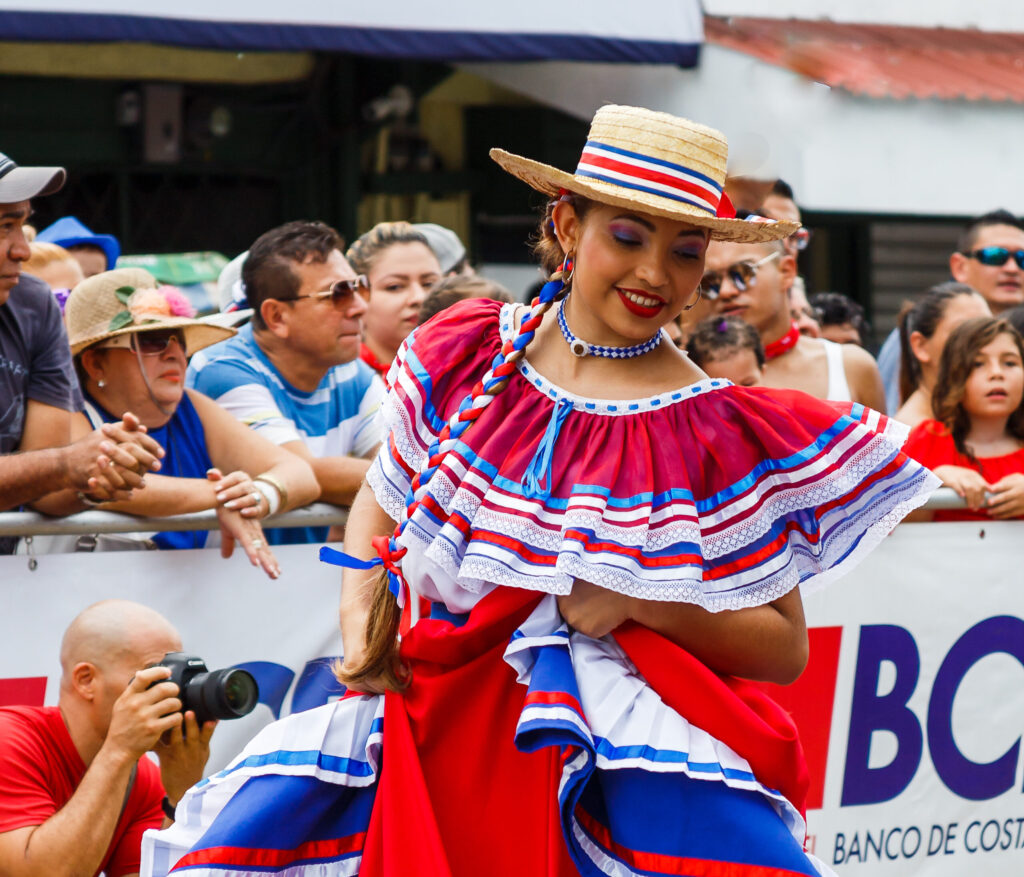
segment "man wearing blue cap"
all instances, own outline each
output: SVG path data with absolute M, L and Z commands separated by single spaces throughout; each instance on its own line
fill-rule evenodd
M 21 264 L 31 256 L 23 228 L 32 213 L 31 199 L 56 192 L 63 186 L 67 173 L 60 167 L 22 167 L 0 152 L 0 510 L 11 508 L 56 490 L 75 488 L 94 501 L 126 496 L 141 483 L 142 473 L 159 466 L 156 459 L 164 454 L 157 444 L 140 430 L 137 419 L 128 414 L 120 424 L 110 424 L 71 445 L 71 412 L 82 409 L 82 400 L 72 363 L 69 345 L 58 304 L 45 283 L 21 272 Z M 14 546 L 0 538 L 0 553 L 9 552 Z
M 111 235 L 94 233 L 74 216 L 65 216 L 38 233 L 36 240 L 56 244 L 69 251 L 80 265 L 86 278 L 114 268 L 121 251 L 120 245 L 117 239 Z

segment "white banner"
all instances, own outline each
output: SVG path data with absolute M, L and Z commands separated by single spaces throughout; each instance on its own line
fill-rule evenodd
M 979 870 L 990 875 L 1018 875 L 1024 863 L 1024 805 L 1020 743 L 1024 720 L 1024 572 L 1020 566 L 1020 523 L 903 525 L 848 578 L 805 601 L 812 640 L 812 663 L 800 683 L 774 692 L 793 709 L 805 740 L 812 777 L 808 824 L 815 853 L 842 874 L 953 876 Z M 284 575 L 273 583 L 238 556 L 226 562 L 213 551 L 45 555 L 31 572 L 26 557 L 0 557 L 0 702 L 57 702 L 59 638 L 72 617 L 88 604 L 110 596 L 134 599 L 158 609 L 179 628 L 186 649 L 205 658 L 210 669 L 245 663 L 260 679 L 264 701 L 249 718 L 222 723 L 215 735 L 211 770 L 221 767 L 272 716 L 317 705 L 338 694 L 328 664 L 342 650 L 336 626 L 340 571 L 317 562 L 315 546 L 277 548 Z
M 83 608 L 107 598 L 131 599 L 154 608 L 171 621 L 180 633 L 185 651 L 202 657 L 210 670 L 241 664 L 258 678 L 262 702 L 249 717 L 222 722 L 213 736 L 209 773 L 226 765 L 259 729 L 279 715 L 289 714 L 295 701 L 301 709 L 321 705 L 340 691 L 330 674 L 330 662 L 342 653 L 338 621 L 340 570 L 317 561 L 318 546 L 281 546 L 273 548 L 283 573 L 275 582 L 250 565 L 241 551 L 225 561 L 216 550 L 114 552 L 41 555 L 36 570 L 30 572 L 28 556 L 0 556 L 0 642 L 5 643 L 0 658 L 0 703 L 57 703 L 60 677 L 59 648 L 64 629 Z
M 816 855 L 844 875 L 1017 875 L 1024 871 L 1024 805 L 1020 745 L 1024 716 L 1024 574 L 1021 563 L 1021 523 L 904 524 L 848 578 L 805 601 L 815 664 L 793 692 L 803 702 L 798 719 L 812 760 L 815 749 L 828 752 L 823 788 L 819 767 L 816 786 L 823 806 L 807 813 Z M 834 700 L 826 697 L 831 677 L 835 688 Z

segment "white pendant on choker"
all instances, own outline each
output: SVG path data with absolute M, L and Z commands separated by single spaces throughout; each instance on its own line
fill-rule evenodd
M 559 303 L 557 314 L 558 322 L 562 334 L 569 346 L 571 352 L 575 357 L 583 358 L 587 355 L 608 358 L 632 358 L 646 354 L 655 348 L 661 342 L 663 332 L 660 330 L 648 340 L 636 345 L 621 347 L 616 347 L 591 344 L 575 336 L 569 328 L 565 316 L 564 309 L 568 296 Z

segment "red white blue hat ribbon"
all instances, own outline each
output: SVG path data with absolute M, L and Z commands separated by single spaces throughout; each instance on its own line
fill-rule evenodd
M 585 146 L 575 173 L 580 177 L 587 177 L 693 205 L 713 216 L 717 215 L 723 188 L 711 178 L 695 170 L 661 159 L 588 140 Z

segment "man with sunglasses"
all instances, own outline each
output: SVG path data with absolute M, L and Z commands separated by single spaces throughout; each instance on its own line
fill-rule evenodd
M 950 271 L 954 280 L 971 286 L 985 298 L 994 316 L 1024 303 L 1024 223 L 1006 210 L 997 210 L 980 217 L 967 226 L 958 242 L 957 251 L 950 255 Z
M 956 250 L 949 256 L 949 268 L 953 279 L 972 287 L 986 300 L 993 315 L 997 316 L 1014 307 L 1024 304 L 1024 222 L 1006 209 L 997 209 L 971 220 L 965 227 L 958 240 Z M 885 383 L 887 403 L 894 413 L 900 406 L 899 386 L 900 352 L 898 331 L 894 329 L 887 338 L 879 353 L 878 362 Z
M 751 324 L 759 333 L 767 358 L 762 381 L 767 386 L 801 390 L 819 398 L 837 401 L 855 401 L 880 410 L 885 405 L 881 381 L 873 359 L 866 351 L 854 345 L 842 345 L 802 335 L 791 314 L 788 291 L 796 272 L 796 262 L 781 242 L 746 244 L 712 241 L 707 250 L 704 275 L 701 285 L 702 294 L 712 315 L 734 315 Z
M 365 278 L 357 276 L 342 254 L 343 244 L 336 231 L 321 222 L 292 222 L 266 232 L 252 246 L 242 268 L 242 282 L 249 307 L 253 309 L 252 321 L 234 338 L 200 352 L 190 363 L 187 381 L 264 436 L 308 461 L 316 474 L 324 501 L 342 505 L 351 504 L 383 436 L 379 410 L 384 392 L 382 381 L 358 358 L 368 289 Z M 325 528 L 281 528 L 268 534 L 273 544 L 322 541 L 328 536 Z
M 111 424 L 70 445 L 72 412 L 81 410 L 82 403 L 59 306 L 45 283 L 20 271 L 31 255 L 23 229 L 32 212 L 31 199 L 57 192 L 65 183 L 65 169 L 54 167 L 22 167 L 0 153 L 0 509 L 12 508 L 56 490 L 73 488 L 99 499 L 126 498 L 162 453 L 156 443 L 139 430 L 138 422 L 129 414 L 120 424 Z M 11 551 L 15 540 L 0 539 L 0 554 Z

